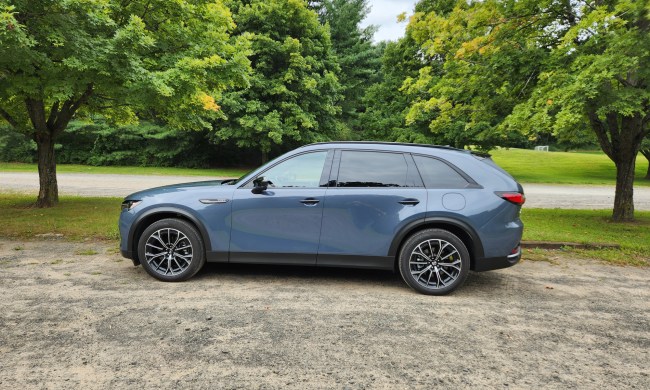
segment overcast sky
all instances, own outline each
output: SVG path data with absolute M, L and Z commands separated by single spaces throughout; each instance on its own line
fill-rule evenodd
M 364 27 L 368 25 L 377 25 L 379 28 L 374 37 L 374 41 L 377 42 L 384 40 L 396 40 L 403 36 L 406 26 L 406 22 L 397 23 L 397 16 L 405 11 L 408 15 L 412 15 L 416 0 L 368 0 L 371 10 L 367 18 L 361 23 Z

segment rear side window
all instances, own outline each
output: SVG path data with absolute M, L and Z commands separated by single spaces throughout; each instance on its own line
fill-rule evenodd
M 414 155 L 413 157 L 426 187 L 431 188 L 460 189 L 468 186 L 468 181 L 455 170 L 445 163 L 437 159 L 428 157 Z
M 402 153 L 388 153 L 364 151 L 342 151 L 338 178 L 337 187 L 406 187 L 408 170 L 407 163 Z

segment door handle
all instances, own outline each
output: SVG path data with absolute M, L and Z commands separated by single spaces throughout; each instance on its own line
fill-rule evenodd
M 299 201 L 301 203 L 307 206 L 314 206 L 320 202 L 320 200 L 312 198 L 307 198 Z
M 405 205 L 414 206 L 420 203 L 421 202 L 417 199 L 412 198 L 408 198 L 400 201 L 398 203 Z

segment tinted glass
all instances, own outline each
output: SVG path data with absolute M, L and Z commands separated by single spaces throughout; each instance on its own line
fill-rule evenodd
M 468 181 L 447 164 L 437 159 L 420 156 L 413 156 L 419 171 L 427 188 L 449 188 L 451 189 L 464 188 L 468 185 Z
M 341 159 L 338 178 L 337 187 L 405 187 L 408 170 L 406 160 L 402 154 L 390 153 L 354 151 L 343 151 L 341 155 Z
M 273 184 L 269 187 L 319 187 L 322 172 L 327 154 L 326 151 L 303 154 L 282 162 L 266 171 L 262 175 Z

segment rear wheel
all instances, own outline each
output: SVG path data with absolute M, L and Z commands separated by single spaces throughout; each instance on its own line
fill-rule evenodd
M 147 273 L 156 278 L 163 281 L 174 282 L 187 280 L 196 274 L 203 266 L 205 262 L 205 256 L 202 238 L 196 228 L 183 220 L 175 219 L 164 219 L 154 223 L 145 229 L 139 240 L 138 253 L 140 261 Z
M 464 243 L 456 236 L 448 231 L 440 229 L 428 229 L 416 233 L 409 237 L 402 247 L 399 257 L 399 267 L 402 277 L 407 284 L 415 290 L 421 293 L 431 295 L 444 295 L 450 293 L 463 284 L 467 277 L 470 264 L 469 253 Z

